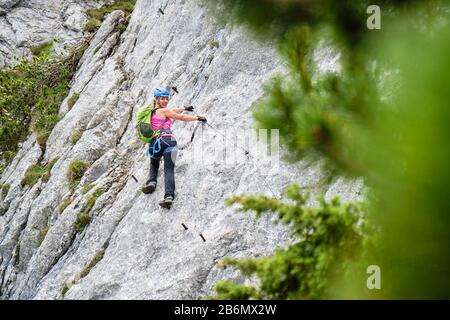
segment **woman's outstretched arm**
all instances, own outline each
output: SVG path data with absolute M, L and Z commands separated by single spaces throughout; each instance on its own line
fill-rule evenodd
M 185 108 L 183 107 L 181 108 L 173 108 L 169 109 L 172 110 L 172 111 L 179 114 L 183 112 L 184 110 L 185 112 Z
M 163 116 L 176 120 L 185 121 L 197 121 L 199 117 L 190 115 L 184 114 L 180 114 L 175 112 L 174 109 L 179 109 L 177 108 L 173 108 L 171 109 L 160 109 L 159 113 Z

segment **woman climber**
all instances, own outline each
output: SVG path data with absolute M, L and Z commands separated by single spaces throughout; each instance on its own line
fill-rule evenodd
M 152 193 L 156 188 L 158 171 L 161 157 L 164 157 L 164 170 L 165 192 L 164 198 L 158 205 L 168 209 L 171 207 L 175 196 L 175 185 L 174 170 L 177 151 L 176 147 L 177 143 L 171 129 L 173 122 L 172 120 L 191 121 L 200 121 L 205 122 L 206 118 L 202 116 L 181 114 L 184 111 L 193 111 L 193 106 L 187 106 L 180 108 L 168 108 L 170 93 L 165 89 L 156 89 L 154 93 L 153 110 L 150 114 L 151 125 L 153 130 L 159 130 L 160 132 L 157 136 L 153 138 L 149 144 L 150 162 L 150 176 L 142 189 L 145 194 Z

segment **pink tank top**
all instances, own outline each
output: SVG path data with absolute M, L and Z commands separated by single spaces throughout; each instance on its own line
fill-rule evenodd
M 168 118 L 167 122 L 165 117 L 160 117 L 153 113 L 152 116 L 151 120 L 152 130 L 159 130 L 157 129 L 164 130 L 171 130 L 171 127 L 173 123 L 172 119 Z M 159 136 L 173 135 L 169 133 L 164 133 Z

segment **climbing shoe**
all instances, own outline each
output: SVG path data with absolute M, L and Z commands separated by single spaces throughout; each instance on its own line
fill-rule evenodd
M 172 205 L 173 201 L 174 198 L 172 196 L 168 196 L 166 197 L 160 202 L 159 203 L 160 206 L 167 209 L 170 209 Z
M 156 188 L 156 183 L 157 182 L 148 180 L 144 186 L 142 188 L 142 192 L 146 194 L 148 194 L 154 192 Z

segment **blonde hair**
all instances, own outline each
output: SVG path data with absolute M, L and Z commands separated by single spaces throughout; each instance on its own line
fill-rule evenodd
M 160 106 L 159 101 L 157 97 L 154 97 L 153 100 L 153 108 L 160 108 Z

